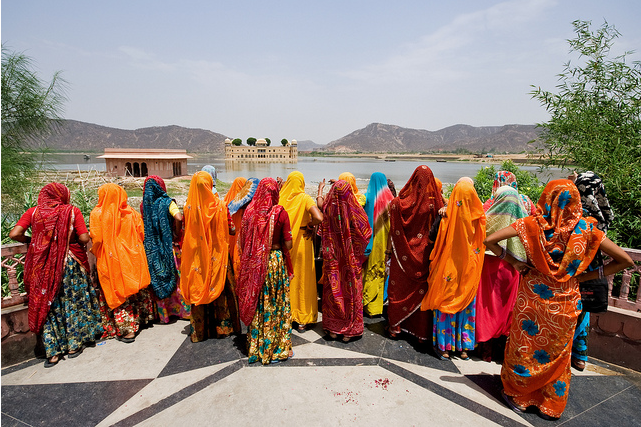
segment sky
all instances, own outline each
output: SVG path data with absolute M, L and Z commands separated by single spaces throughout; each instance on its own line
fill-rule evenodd
M 31 56 L 40 77 L 47 82 L 59 70 L 67 83 L 64 118 L 124 129 L 172 125 L 211 130 L 233 138 L 297 139 L 326 144 L 375 122 L 435 131 L 453 125 L 492 126 L 541 123 L 550 118 L 539 102 L 531 98 L 532 85 L 553 91 L 565 63 L 579 59 L 570 53 L 567 40 L 574 37 L 573 20 L 591 20 L 595 30 L 606 21 L 621 33 L 612 52 L 641 51 L 641 0 L 583 0 L 579 2 L 546 0 L 368 1 L 359 0 L 293 1 L 217 1 L 111 0 L 107 2 L 31 0 L 3 0 L 0 5 L 2 47 Z M 635 52 L 628 60 L 641 60 L 641 52 Z

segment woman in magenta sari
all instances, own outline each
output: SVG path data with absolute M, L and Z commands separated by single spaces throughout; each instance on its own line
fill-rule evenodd
M 319 184 L 319 199 L 323 199 L 323 219 L 320 230 L 322 238 L 323 274 L 322 323 L 330 338 L 335 339 L 342 334 L 344 342 L 362 335 L 364 329 L 363 318 L 363 300 L 362 265 L 364 261 L 364 253 L 372 233 L 366 213 L 357 200 L 346 181 L 340 180 L 334 184 L 326 197 L 322 196 L 324 181 Z

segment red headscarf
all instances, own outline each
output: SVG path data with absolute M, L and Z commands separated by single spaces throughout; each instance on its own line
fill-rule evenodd
M 259 296 L 266 277 L 270 251 L 272 244 L 274 225 L 284 207 L 278 204 L 279 198 L 278 183 L 272 178 L 264 178 L 260 182 L 255 194 L 242 217 L 241 230 L 238 240 L 238 247 L 241 252 L 241 267 L 237 281 L 237 291 L 239 306 L 240 318 L 247 326 L 251 323 L 256 310 Z M 288 252 L 283 248 L 290 277 L 292 270 Z
M 58 293 L 63 279 L 65 264 L 67 257 L 73 221 L 73 207 L 69 204 L 70 198 L 70 190 L 62 184 L 56 183 L 51 183 L 43 187 L 39 194 L 37 207 L 34 212 L 31 224 L 32 238 L 25 261 L 24 276 L 25 289 L 29 295 L 29 329 L 35 333 L 40 333 L 44 324 L 52 302 Z

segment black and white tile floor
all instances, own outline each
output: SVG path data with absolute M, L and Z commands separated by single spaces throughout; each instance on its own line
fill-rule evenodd
M 364 338 L 346 344 L 323 339 L 320 323 L 304 333 L 293 332 L 294 358 L 274 365 L 246 364 L 244 336 L 192 344 L 187 336 L 188 322 L 180 321 L 143 330 L 132 345 L 110 340 L 86 349 L 78 358 L 61 360 L 54 368 L 45 369 L 41 359 L 2 369 L 2 426 L 134 426 L 214 425 L 218 426 L 293 425 L 299 426 L 374 425 L 406 426 L 437 425 L 475 426 L 479 425 L 579 425 L 583 427 L 596 425 L 641 426 L 641 388 L 630 377 L 592 364 L 582 374 L 574 371 L 568 405 L 562 419 L 552 422 L 543 420 L 535 412 L 518 415 L 507 408 L 500 397 L 500 365 L 476 360 L 439 361 L 428 351 L 403 340 L 393 341 L 384 337 L 384 319 L 367 319 Z

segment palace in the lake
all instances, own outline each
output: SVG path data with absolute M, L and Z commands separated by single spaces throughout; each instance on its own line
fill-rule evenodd
M 255 146 L 249 146 L 245 145 L 237 146 L 233 145 L 231 139 L 225 139 L 225 161 L 234 163 L 238 162 L 257 163 L 298 163 L 297 141 L 293 140 L 283 147 L 279 142 L 277 146 L 269 145 L 268 147 L 266 139 L 258 139 Z

